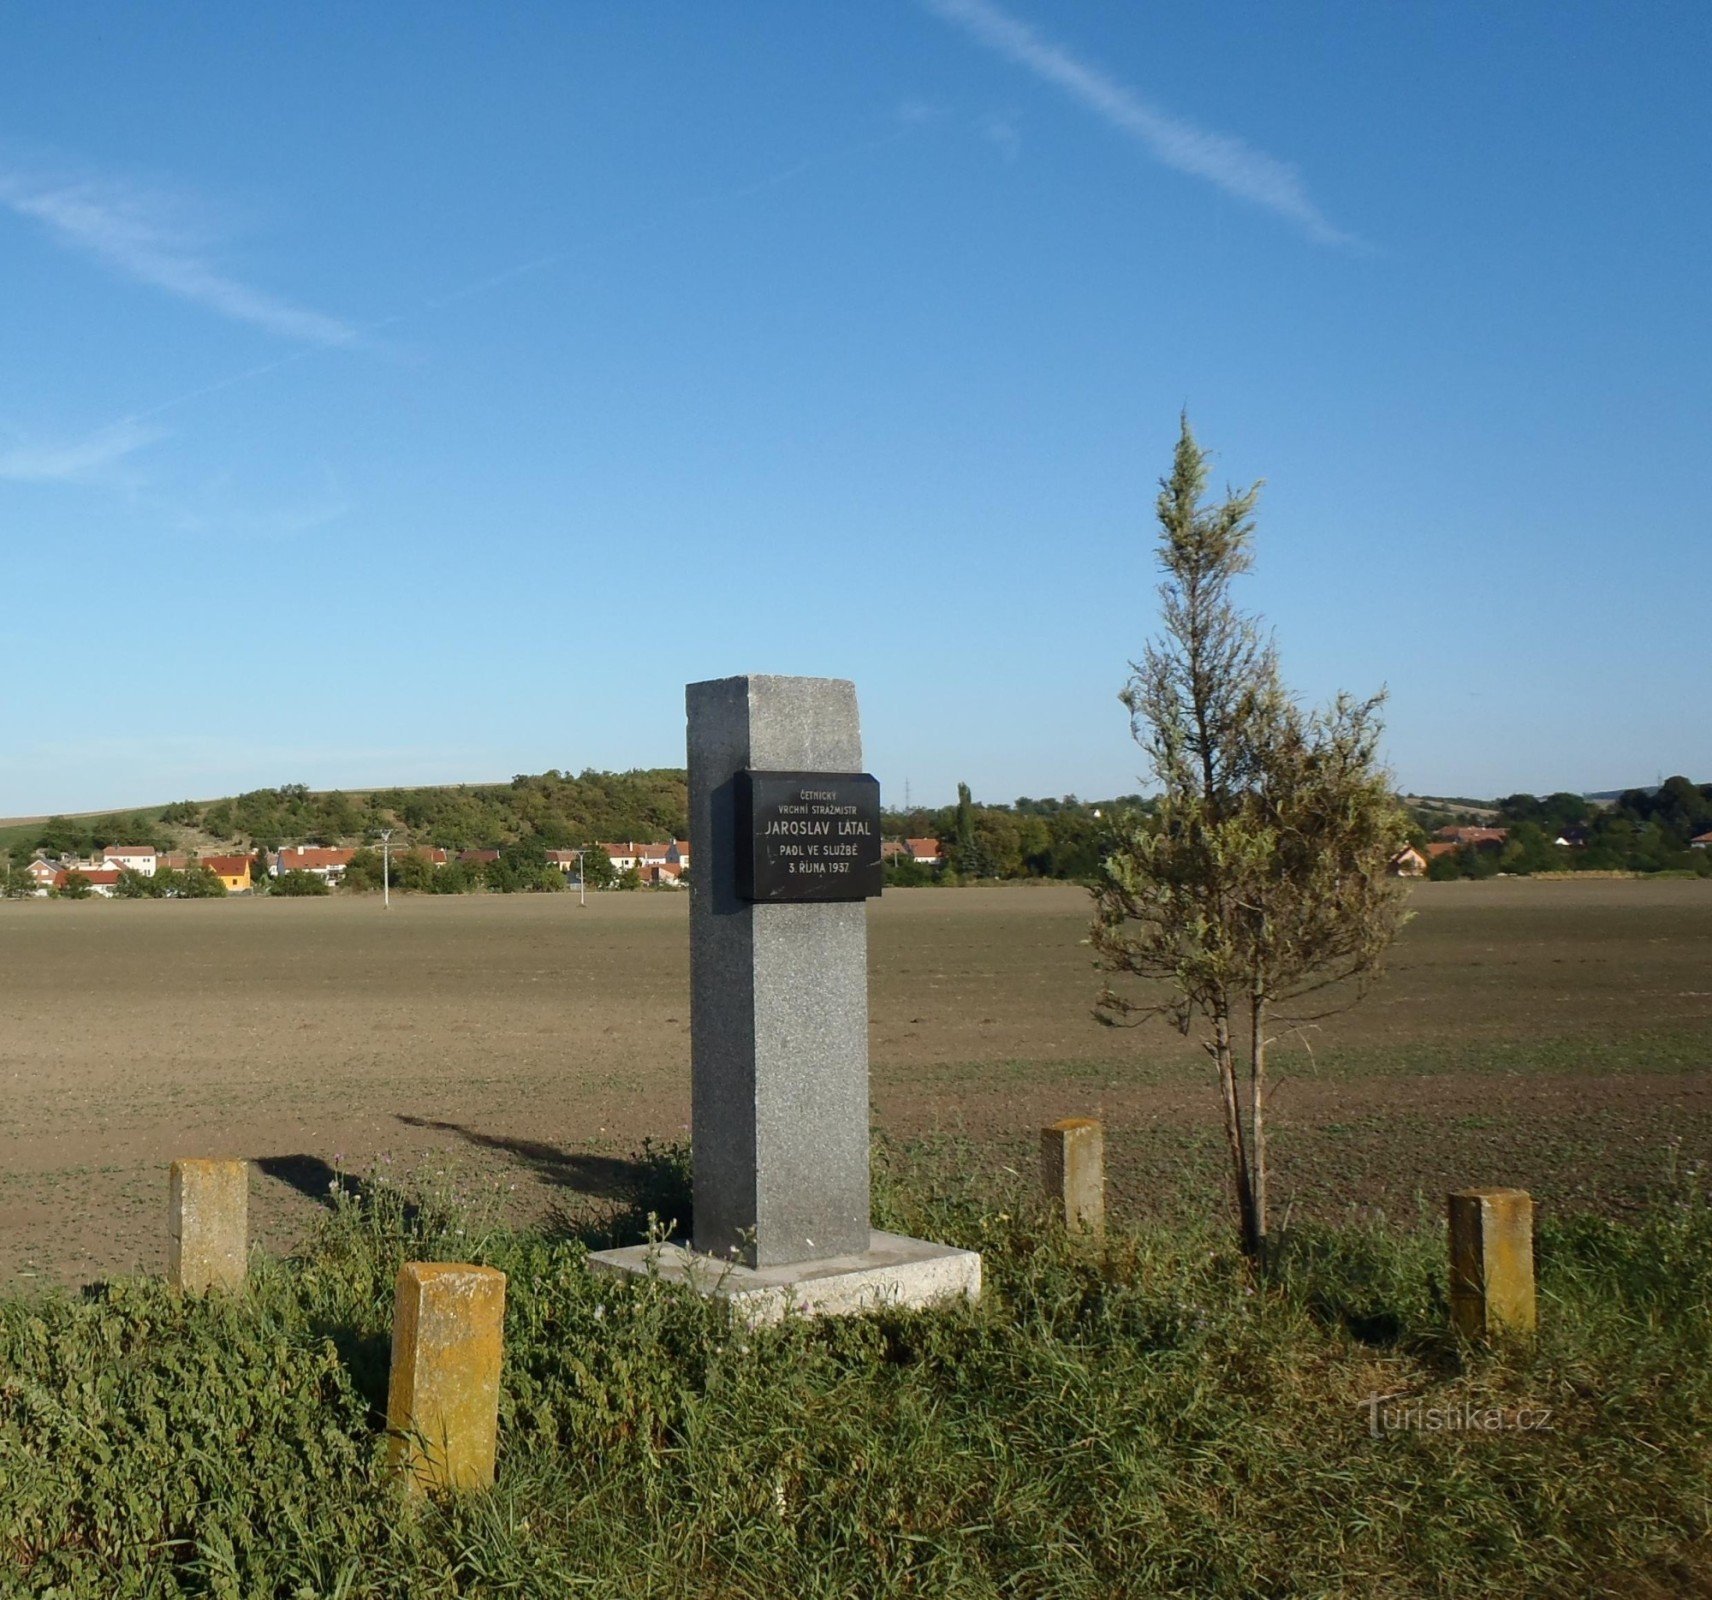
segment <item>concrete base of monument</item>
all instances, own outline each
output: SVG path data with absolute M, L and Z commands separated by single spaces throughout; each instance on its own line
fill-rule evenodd
M 866 1313 L 892 1308 L 917 1309 L 959 1300 L 976 1301 L 981 1291 L 981 1258 L 978 1253 L 873 1230 L 865 1253 L 759 1269 L 725 1263 L 677 1244 L 642 1245 L 590 1254 L 587 1264 L 597 1274 L 646 1277 L 691 1287 L 703 1295 L 726 1300 L 737 1318 L 751 1327 L 775 1323 L 791 1315 L 809 1318 Z

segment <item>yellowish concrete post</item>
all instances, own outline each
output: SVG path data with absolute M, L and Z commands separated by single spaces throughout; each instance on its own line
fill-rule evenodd
M 1087 1118 L 1069 1118 L 1041 1129 L 1041 1163 L 1043 1187 L 1055 1213 L 1071 1232 L 1101 1233 L 1104 1223 L 1103 1127 L 1099 1121 Z
M 171 1162 L 169 1186 L 169 1282 L 182 1291 L 201 1292 L 211 1287 L 240 1288 L 246 1278 L 248 1245 L 247 1228 L 248 1164 L 242 1160 L 189 1159 Z
M 494 1481 L 506 1278 L 498 1270 L 465 1264 L 406 1263 L 397 1279 L 388 1404 L 389 1456 L 411 1492 L 485 1487 Z
M 1537 1326 L 1536 1292 L 1533 1247 L 1533 1203 L 1527 1191 L 1502 1188 L 1478 1188 L 1451 1193 L 1448 1198 L 1450 1243 L 1450 1301 L 1453 1326 L 1465 1337 L 1476 1340 L 1532 1336 Z

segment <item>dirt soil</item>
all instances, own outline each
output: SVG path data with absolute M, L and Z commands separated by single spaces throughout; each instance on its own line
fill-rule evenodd
M 536 1216 L 566 1197 L 613 1194 L 642 1140 L 689 1137 L 686 896 L 606 893 L 579 909 L 574 897 L 417 897 L 274 901 L 0 904 L 0 1288 L 164 1267 L 166 1163 L 183 1154 L 252 1158 L 252 1236 L 287 1249 L 324 1202 L 336 1168 L 451 1169 L 473 1187 L 499 1190 L 514 1216 Z M 1619 1209 L 1712 1156 L 1712 883 L 1605 881 L 1422 884 L 1387 978 L 1356 1010 L 1282 1038 L 1275 1192 L 1300 1214 L 1437 1209 L 1447 1187 L 1517 1182 L 1547 1201 Z M 1133 1214 L 1224 1206 L 1214 1097 L 1203 1055 L 1161 1023 L 1118 1031 L 1094 1023 L 1086 896 L 1070 887 L 895 891 L 871 907 L 872 1055 L 875 1126 L 894 1136 L 958 1135 L 957 1157 L 1027 1167 L 1039 1124 L 1076 1113 L 1107 1120 L 1114 1209 Z

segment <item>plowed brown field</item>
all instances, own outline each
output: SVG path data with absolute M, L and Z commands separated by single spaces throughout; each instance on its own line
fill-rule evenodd
M 0 904 L 0 1286 L 164 1264 L 166 1163 L 177 1154 L 244 1155 L 263 1163 L 252 1184 L 252 1233 L 286 1247 L 322 1200 L 334 1165 L 454 1163 L 476 1181 L 518 1185 L 507 1203 L 527 1216 L 566 1196 L 610 1191 L 641 1139 L 688 1137 L 687 903 L 681 896 L 602 894 L 580 910 L 573 897 L 419 897 L 278 901 Z M 1647 1187 L 1712 1155 L 1712 883 L 1605 881 L 1421 885 L 1387 979 L 1357 1009 L 1282 1040 L 1275 1192 L 1301 1214 L 1439 1206 L 1444 1189 L 1467 1182 L 1522 1183 L 1544 1199 L 1621 1208 Z M 891 1135 L 963 1134 L 972 1142 L 961 1159 L 1027 1163 L 1040 1122 L 1083 1112 L 1105 1117 L 1118 1212 L 1221 1206 L 1215 1102 L 1200 1052 L 1161 1026 L 1114 1032 L 1093 1022 L 1086 897 L 1070 887 L 891 892 L 870 911 L 874 1122 Z

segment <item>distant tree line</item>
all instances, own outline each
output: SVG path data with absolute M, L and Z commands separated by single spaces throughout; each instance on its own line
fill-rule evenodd
M 1669 778 L 1655 790 L 1629 789 L 1608 806 L 1566 791 L 1548 795 L 1514 794 L 1492 803 L 1492 824 L 1508 831 L 1502 846 L 1470 846 L 1438 856 L 1430 865 L 1429 876 L 1440 879 L 1561 871 L 1674 871 L 1712 877 L 1712 849 L 1691 847 L 1691 839 L 1712 830 L 1712 783 L 1698 785 L 1680 775 Z M 1416 844 L 1424 844 L 1440 822 L 1436 816 L 1415 811 Z
M 114 844 L 154 844 L 158 849 L 239 848 L 258 853 L 254 875 L 259 891 L 317 893 L 295 879 L 264 882 L 264 853 L 288 844 L 364 844 L 343 879 L 352 888 L 381 888 L 380 828 L 396 829 L 391 861 L 393 887 L 439 893 L 562 887 L 564 876 L 545 862 L 546 850 L 584 847 L 595 839 L 657 843 L 687 835 L 687 774 L 681 769 L 651 769 L 617 773 L 592 771 L 515 776 L 508 784 L 389 788 L 356 795 L 289 784 L 207 802 L 181 801 L 160 809 L 89 818 L 53 817 L 12 849 L 20 865 L 34 851 L 87 858 Z M 888 881 L 898 885 L 1026 878 L 1091 880 L 1099 870 L 1111 819 L 1117 811 L 1147 809 L 1139 795 L 1104 801 L 1021 797 L 1010 805 L 977 803 L 963 784 L 956 805 L 888 811 L 882 819 L 886 837 L 938 838 L 947 859 L 942 870 L 895 858 L 888 866 Z M 638 888 L 639 875 L 617 873 L 603 851 L 594 848 L 583 861 L 590 887 Z M 409 846 L 500 851 L 498 862 L 432 865 Z
M 509 842 L 499 848 L 498 859 L 487 862 L 451 860 L 436 868 L 425 855 L 405 848 L 386 852 L 369 846 L 358 850 L 345 869 L 341 883 L 351 889 L 379 891 L 389 875 L 393 889 L 440 894 L 472 893 L 485 890 L 504 893 L 561 891 L 566 885 L 565 873 L 546 859 L 548 846 L 536 839 Z
M 124 899 L 197 898 L 220 898 L 227 892 L 221 878 L 210 868 L 194 863 L 182 869 L 158 867 L 151 876 L 129 869 L 122 870 L 113 891 L 114 897 Z M 74 872 L 68 875 L 68 886 L 80 880 L 80 875 Z M 88 893 L 88 880 L 82 880 L 84 894 Z
M 435 893 L 556 890 L 564 876 L 546 862 L 546 850 L 582 847 L 597 839 L 658 843 L 687 834 L 687 783 L 683 769 L 519 775 L 506 784 L 390 788 L 359 795 L 286 784 L 205 803 L 182 801 L 156 811 L 119 812 L 92 818 L 52 817 L 32 834 L 13 835 L 10 866 L 0 870 L 0 895 L 31 892 L 20 872 L 33 851 L 87 858 L 114 844 L 154 844 L 158 849 L 239 848 L 258 854 L 253 874 L 260 892 L 324 893 L 326 885 L 312 875 L 266 881 L 264 852 L 289 844 L 364 844 L 344 875 L 351 888 L 381 888 L 380 828 L 396 829 L 391 865 L 393 887 Z M 1676 775 L 1653 791 L 1630 789 L 1608 806 L 1575 794 L 1515 794 L 1494 802 L 1438 800 L 1412 806 L 1413 841 L 1423 846 L 1439 826 L 1477 817 L 1509 831 L 1501 848 L 1469 848 L 1437 857 L 1429 869 L 1435 878 L 1567 870 L 1689 871 L 1712 876 L 1712 850 L 1690 849 L 1689 840 L 1712 829 L 1712 787 Z M 1010 804 L 981 803 L 961 784 L 954 805 L 887 810 L 881 828 L 887 838 L 935 838 L 941 843 L 945 865 L 937 869 L 898 855 L 887 861 L 887 883 L 896 886 L 1016 879 L 1094 880 L 1109 849 L 1117 818 L 1152 813 L 1155 802 L 1134 794 L 1106 800 L 1020 797 Z M 589 887 L 638 887 L 637 874 L 619 874 L 597 849 L 583 861 Z M 500 851 L 498 861 L 432 865 L 411 846 Z M 120 894 L 184 894 L 184 888 L 157 874 L 160 889 L 121 884 Z
M 937 869 L 898 855 L 888 862 L 887 883 L 899 886 L 933 883 L 957 884 L 986 879 L 1048 879 L 1092 881 L 1111 842 L 1113 818 L 1124 813 L 1147 812 L 1151 804 L 1136 795 L 1101 801 L 1084 801 L 1072 794 L 1059 799 L 1018 798 L 1012 805 L 975 803 L 967 784 L 959 784 L 956 805 L 884 812 L 881 831 L 890 838 L 933 838 L 939 840 L 946 863 Z

